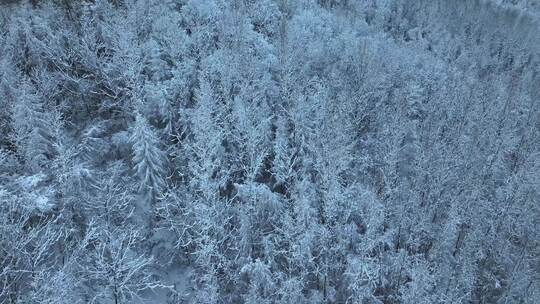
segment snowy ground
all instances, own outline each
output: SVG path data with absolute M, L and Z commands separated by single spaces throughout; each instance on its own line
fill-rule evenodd
M 146 304 L 153 303 L 151 304 L 174 303 L 181 303 L 186 300 L 191 296 L 189 291 L 190 283 L 189 277 L 192 270 L 190 267 L 173 267 L 160 270 L 160 274 L 162 277 L 162 283 L 170 288 L 158 288 L 152 291 L 145 292 L 140 296 L 142 297 L 133 303 Z M 170 302 L 172 298 L 173 302 Z

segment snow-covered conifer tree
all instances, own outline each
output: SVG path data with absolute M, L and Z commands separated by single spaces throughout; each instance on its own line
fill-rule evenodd
M 167 170 L 166 163 L 166 154 L 161 150 L 159 138 L 154 129 L 141 114 L 137 114 L 136 119 L 132 127 L 130 139 L 133 145 L 133 158 L 134 168 L 139 181 L 139 190 L 151 201 L 155 200 L 165 187 Z

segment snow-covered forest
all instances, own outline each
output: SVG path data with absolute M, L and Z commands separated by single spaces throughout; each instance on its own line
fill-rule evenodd
M 540 1 L 532 0 L 2 0 L 0 8 L 0 303 L 84 303 L 125 304 L 129 303 L 364 304 L 488 304 L 540 304 Z

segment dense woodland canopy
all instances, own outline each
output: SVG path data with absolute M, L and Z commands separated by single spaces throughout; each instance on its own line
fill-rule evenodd
M 84 0 L 4 1 L 0 5 L 0 303 L 294 303 L 421 304 L 444 303 L 540 303 L 540 2 L 532 0 Z

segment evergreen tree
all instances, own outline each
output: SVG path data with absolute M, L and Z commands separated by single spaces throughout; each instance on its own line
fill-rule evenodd
M 134 168 L 139 181 L 139 189 L 150 201 L 154 201 L 166 185 L 165 181 L 167 172 L 166 161 L 166 154 L 161 150 L 159 138 L 154 129 L 141 114 L 137 114 L 136 119 L 131 130 L 131 141 L 133 145 L 133 158 Z

